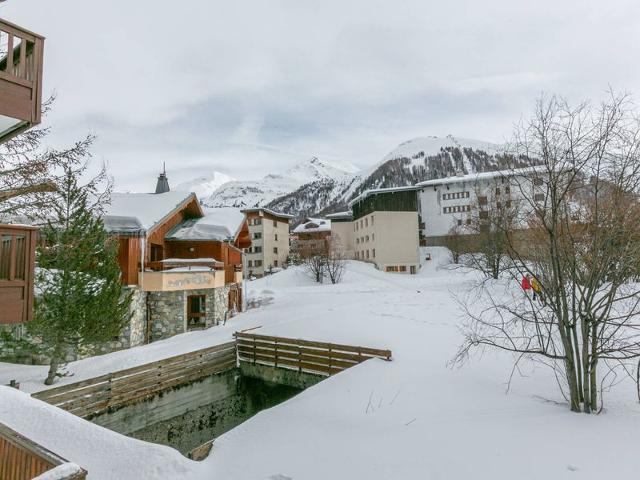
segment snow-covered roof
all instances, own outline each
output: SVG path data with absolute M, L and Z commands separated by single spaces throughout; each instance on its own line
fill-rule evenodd
M 391 193 L 396 192 L 417 190 L 419 189 L 417 185 L 411 186 L 394 187 L 375 189 L 367 190 L 362 193 L 357 197 L 350 201 L 348 205 L 351 206 L 359 202 L 372 195 L 384 193 Z
M 538 167 L 533 166 L 523 168 L 486 172 L 455 176 L 443 178 L 424 181 L 416 184 L 417 187 L 433 186 L 465 182 L 471 182 L 496 178 L 525 175 L 531 173 L 535 173 L 539 171 Z
M 206 209 L 205 214 L 202 218 L 186 220 L 167 233 L 165 239 L 170 240 L 216 240 L 221 241 L 230 240 L 234 240 L 241 229 L 246 217 L 239 209 L 230 207 Z
M 240 211 L 243 213 L 260 212 L 264 212 L 271 215 L 282 218 L 290 219 L 294 218 L 294 215 L 287 214 L 279 212 L 267 208 L 263 208 L 257 207 L 255 208 L 247 208 Z
M 316 232 L 331 231 L 331 220 L 327 219 L 319 218 L 306 218 L 304 222 L 297 226 L 293 231 L 293 233 L 305 233 Z
M 343 211 L 341 212 L 337 212 L 330 214 L 326 215 L 326 218 L 332 220 L 345 220 L 352 219 L 354 214 L 350 211 Z
M 128 235 L 132 236 L 137 235 L 144 235 L 145 229 L 136 217 L 128 216 L 122 216 L 110 215 L 103 218 L 105 230 L 110 233 L 117 233 L 123 235 Z
M 170 191 L 162 194 L 144 193 L 113 193 L 111 197 L 111 203 L 106 207 L 104 217 L 105 222 L 110 221 L 108 217 L 127 217 L 137 219 L 141 226 L 148 231 L 152 229 L 170 215 L 177 209 L 192 199 L 197 200 L 196 196 L 188 192 Z

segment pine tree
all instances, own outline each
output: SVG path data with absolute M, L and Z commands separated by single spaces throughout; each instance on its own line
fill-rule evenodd
M 41 340 L 41 349 L 50 359 L 50 368 L 45 384 L 51 385 L 59 374 L 59 370 L 68 355 L 112 339 L 120 333 L 129 319 L 130 296 L 122 292 L 119 267 L 117 261 L 117 242 L 108 236 L 100 216 L 106 192 L 98 193 L 106 178 L 104 169 L 86 185 L 79 185 L 78 180 L 88 168 L 86 164 L 78 168 L 67 165 L 52 206 L 53 215 L 41 230 L 41 238 L 37 252 L 38 271 L 36 275 L 36 293 L 35 320 L 29 324 L 30 332 Z

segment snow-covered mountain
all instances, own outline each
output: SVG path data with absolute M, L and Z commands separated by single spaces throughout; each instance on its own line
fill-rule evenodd
M 382 160 L 371 167 L 349 176 L 336 179 L 328 178 L 307 183 L 295 191 L 275 199 L 268 206 L 273 209 L 292 214 L 298 219 L 311 214 L 325 214 L 346 209 L 349 201 L 364 191 L 370 189 L 410 185 L 425 180 L 461 174 L 477 173 L 502 169 L 509 165 L 518 165 L 517 161 L 502 152 L 503 146 L 477 140 L 448 136 L 446 137 L 418 137 L 403 143 L 384 156 Z
M 425 180 L 461 174 L 469 174 L 503 169 L 510 165 L 518 166 L 518 160 L 504 154 L 502 146 L 486 142 L 449 135 L 445 137 L 416 137 L 399 145 L 371 167 L 361 170 L 346 162 L 340 163 L 312 158 L 299 162 L 284 172 L 268 175 L 260 180 L 250 181 L 227 181 L 211 192 L 210 188 L 223 176 L 214 174 L 211 181 L 206 178 L 186 182 L 198 195 L 205 206 L 242 208 L 263 206 L 294 215 L 297 220 L 312 214 L 325 214 L 346 209 L 349 201 L 367 189 L 410 185 Z M 201 195 L 199 189 L 209 195 Z
M 269 174 L 260 180 L 252 181 L 233 181 L 224 184 L 207 197 L 200 197 L 206 206 L 215 207 L 221 207 L 226 206 L 244 208 L 248 207 L 263 206 L 277 198 L 288 194 L 307 184 L 328 179 L 338 181 L 343 178 L 350 177 L 359 170 L 354 166 L 345 162 L 329 162 L 313 157 L 310 159 L 299 162 L 287 170 L 279 174 Z
M 183 191 L 194 192 L 200 198 L 206 198 L 208 197 L 219 188 L 226 183 L 236 181 L 236 179 L 230 176 L 220 172 L 215 171 L 208 175 L 200 177 L 179 184 L 173 189 L 177 191 Z

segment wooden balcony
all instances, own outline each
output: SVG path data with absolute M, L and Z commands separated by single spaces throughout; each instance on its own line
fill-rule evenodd
M 42 84 L 44 37 L 0 19 L 0 143 L 41 122 Z

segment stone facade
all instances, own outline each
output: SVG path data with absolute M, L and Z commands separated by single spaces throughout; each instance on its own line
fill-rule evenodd
M 133 286 L 131 287 L 125 287 L 125 291 L 132 291 L 132 297 L 129 312 L 131 316 L 129 323 L 124 329 L 117 339 L 97 347 L 96 349 L 98 353 L 102 354 L 124 349 L 130 348 L 144 344 L 146 335 L 146 293 L 137 287 Z
M 187 297 L 194 295 L 205 295 L 205 329 L 223 323 L 229 314 L 228 299 L 232 284 L 220 287 L 211 289 L 165 292 L 149 292 L 148 308 L 151 325 L 150 334 L 150 342 L 168 338 L 188 331 L 187 320 Z

